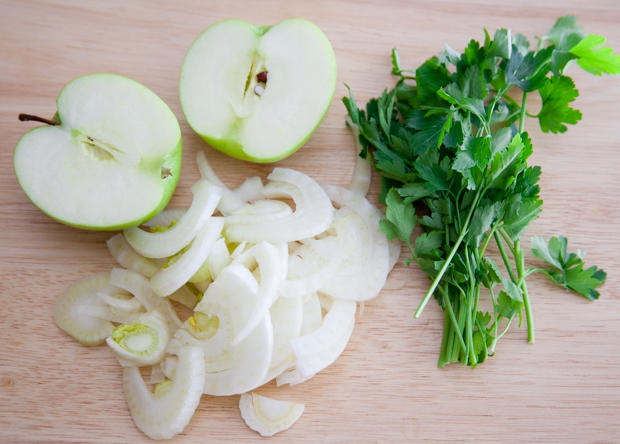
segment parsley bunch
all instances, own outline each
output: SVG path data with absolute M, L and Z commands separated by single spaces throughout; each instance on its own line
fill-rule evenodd
M 412 256 L 406 263 L 416 262 L 430 277 L 432 284 L 415 314 L 418 318 L 430 297 L 434 296 L 445 312 L 444 333 L 438 366 L 457 361 L 474 367 L 494 353 L 496 343 L 506 332 L 514 319 L 525 311 L 529 342 L 534 343 L 534 325 L 526 277 L 535 270 L 544 273 L 555 283 L 593 300 L 600 296 L 595 288 L 604 283 L 607 274 L 596 267 L 584 269 L 583 252 L 568 253 L 566 238 L 552 238 L 548 244 L 542 237 L 531 238 L 532 254 L 550 264 L 550 269 L 525 268 L 521 237 L 529 224 L 539 216 L 543 203 L 539 196 L 540 167 L 527 165 L 534 148 L 524 126 L 526 116 L 537 118 L 543 132 L 561 133 L 581 119 L 581 113 L 569 105 L 579 95 L 573 81 L 563 73 L 574 63 L 594 75 L 620 73 L 620 59 L 598 34 L 585 36 L 574 15 L 559 19 L 533 50 L 525 37 L 504 29 L 496 31 L 492 40 L 486 30 L 483 45 L 473 39 L 461 54 L 449 47 L 414 70 L 403 69 L 396 48 L 392 53 L 392 73 L 400 78 L 393 89 L 368 102 L 365 111 L 358 109 L 353 94 L 343 99 L 349 115 L 348 124 L 358 126 L 363 156 L 381 175 L 380 201 L 388 207 L 381 227 L 390 239 L 398 238 L 407 244 Z M 526 108 L 528 94 L 539 92 L 543 107 L 537 116 L 530 115 Z M 502 273 L 494 260 L 484 255 L 491 240 L 496 241 L 506 272 Z M 492 314 L 478 310 L 482 287 L 487 289 L 493 304 Z M 419 224 L 424 232 L 411 243 L 412 230 Z

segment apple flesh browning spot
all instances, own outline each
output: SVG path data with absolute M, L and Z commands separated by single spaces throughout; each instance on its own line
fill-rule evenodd
M 190 47 L 183 63 L 180 82 L 180 99 L 184 113 L 191 127 L 208 143 L 218 150 L 237 158 L 263 163 L 277 161 L 291 154 L 304 144 L 325 116 L 334 94 L 336 78 L 336 61 L 331 45 L 322 31 L 310 22 L 300 19 L 287 19 L 271 27 L 256 27 L 240 20 L 228 20 L 214 24 L 202 33 Z

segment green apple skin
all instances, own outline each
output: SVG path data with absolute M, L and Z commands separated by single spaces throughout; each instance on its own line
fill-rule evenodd
M 153 168 L 158 168 L 162 171 L 166 169 L 166 178 L 162 177 L 161 198 L 151 211 L 145 212 L 138 217 L 112 224 L 101 224 L 98 220 L 90 223 L 80 223 L 65 217 L 59 216 L 57 211 L 45 201 L 41 199 L 28 183 L 22 167 L 23 159 L 29 157 L 28 139 L 39 136 L 39 134 L 52 128 L 63 129 L 63 117 L 60 102 L 63 92 L 73 81 L 66 85 L 60 93 L 57 101 L 58 109 L 52 120 L 61 123 L 60 127 L 42 126 L 30 130 L 23 135 L 18 142 L 14 154 L 14 168 L 18 182 L 29 199 L 40 209 L 51 218 L 66 225 L 86 230 L 107 231 L 120 230 L 138 225 L 149 220 L 164 209 L 171 197 L 177 185 L 180 176 L 182 159 L 182 142 L 180 134 L 180 129 L 172 111 L 150 90 L 137 82 L 124 77 L 111 74 L 93 74 L 74 79 L 74 81 L 85 78 L 102 77 L 119 78 L 132 83 L 132 85 L 142 90 L 142 92 L 153 96 L 165 106 L 170 114 L 168 122 L 174 122 L 177 128 L 172 129 L 178 131 L 178 140 L 174 146 L 161 162 L 151 159 L 144 162 L 146 164 L 153 163 Z
M 305 144 L 320 124 L 329 110 L 335 91 L 337 74 L 336 59 L 328 39 L 318 27 L 303 19 L 288 19 L 271 26 L 255 26 L 240 20 L 225 20 L 214 24 L 198 36 L 186 54 L 182 67 L 179 87 L 182 109 L 190 126 L 212 147 L 234 158 L 257 163 L 272 163 L 291 155 Z M 242 140 L 243 126 L 245 117 L 237 116 L 227 123 L 219 124 L 216 132 L 204 127 L 205 120 L 212 120 L 196 111 L 202 105 L 193 103 L 202 94 L 194 90 L 190 76 L 199 64 L 200 57 L 209 58 L 208 52 L 214 45 L 204 44 L 207 39 L 225 40 L 217 34 L 225 35 L 227 28 L 253 34 L 257 41 L 254 57 L 249 67 L 247 59 L 245 67 L 233 66 L 237 78 L 237 85 L 232 86 L 225 84 L 221 89 L 230 90 L 231 102 L 235 101 L 239 96 L 248 92 L 252 99 L 256 99 L 252 91 L 257 82 L 254 76 L 264 68 L 270 74 L 263 97 L 267 99 L 270 89 L 278 87 L 273 83 L 279 83 L 278 66 L 269 65 L 270 60 L 261 54 L 261 42 L 275 33 L 290 34 L 293 41 L 298 29 L 304 39 L 312 39 L 312 49 L 318 49 L 312 59 L 318 67 L 316 79 L 312 79 L 313 67 L 307 65 L 308 79 L 300 75 L 298 84 L 302 89 L 310 83 L 309 94 L 320 92 L 321 99 L 311 104 L 310 109 L 305 108 L 303 102 L 298 102 L 297 108 L 286 110 L 292 115 L 300 116 L 300 120 L 306 120 L 303 132 L 295 132 L 288 140 L 278 144 L 276 148 L 257 153 L 248 148 L 247 140 L 253 138 L 250 130 L 246 136 L 246 144 Z M 218 80 L 207 75 L 204 81 L 217 84 Z M 271 122 L 267 120 L 264 127 L 276 127 L 279 122 Z M 211 102 L 207 94 L 201 102 L 210 107 Z M 239 82 L 246 79 L 245 92 L 239 88 Z M 216 135 L 220 127 L 229 129 L 223 134 Z M 234 58 L 237 47 L 232 49 L 228 57 Z M 252 51 L 252 45 L 248 44 L 249 50 Z M 270 141 L 264 141 L 267 146 Z

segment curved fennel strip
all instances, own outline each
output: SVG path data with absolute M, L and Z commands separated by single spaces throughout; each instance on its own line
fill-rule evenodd
M 151 288 L 149 280 L 143 276 L 133 271 L 115 268 L 110 272 L 110 282 L 114 285 L 128 291 L 138 299 L 147 310 L 152 309 L 159 311 L 164 316 L 167 326 L 171 332 L 176 331 L 182 324 L 168 299 L 156 295 Z
M 227 225 L 244 224 L 249 224 L 269 222 L 279 220 L 291 216 L 293 212 L 289 205 L 281 201 L 273 200 L 269 200 L 262 199 L 245 204 L 231 213 L 226 219 Z
M 291 387 L 298 384 L 305 382 L 313 378 L 316 374 L 311 374 L 307 376 L 303 376 L 299 370 L 296 367 L 292 369 L 282 373 L 276 379 L 277 387 L 287 384 Z
M 186 286 L 183 286 L 168 296 L 168 299 L 178 302 L 185 306 L 192 311 L 198 302 L 197 296 L 192 293 Z
M 217 206 L 217 208 L 224 216 L 228 216 L 231 212 L 240 207 L 245 203 L 243 199 L 225 185 L 216 174 L 207 160 L 203 151 L 199 151 L 196 157 L 196 161 L 201 177 L 205 180 L 217 186 L 222 188 L 223 192 L 222 197 Z
M 211 217 L 199 232 L 188 250 L 175 262 L 166 268 L 160 269 L 150 280 L 151 288 L 160 296 L 168 296 L 183 286 L 201 267 L 205 262 L 213 246 L 218 238 L 224 226 L 224 222 L 223 218 Z
M 348 114 L 345 119 L 348 127 L 351 129 L 355 144 L 356 155 L 355 158 L 355 165 L 352 179 L 350 185 L 346 188 L 355 193 L 364 196 L 368 193 L 371 180 L 371 166 L 369 161 L 360 157 L 359 155 L 363 149 L 359 141 L 359 137 L 360 133 L 357 125 L 353 123 Z
M 123 386 L 126 402 L 136 425 L 144 434 L 153 439 L 169 439 L 183 431 L 193 415 L 200 401 L 204 385 L 204 362 L 202 349 L 195 347 L 184 347 L 179 350 L 178 363 L 175 373 L 175 377 L 170 386 L 157 393 L 152 393 L 146 386 L 137 367 L 125 367 L 123 375 Z
M 352 320 L 354 320 L 357 303 L 352 300 L 347 300 L 335 299 L 328 313 L 324 317 L 322 325 L 313 333 L 296 338 L 291 341 L 291 348 L 296 357 L 301 360 L 310 356 L 318 354 L 329 348 L 343 336 Z
M 111 308 L 128 312 L 141 312 L 145 311 L 144 307 L 138 299 L 133 296 L 125 295 L 124 294 L 110 295 L 102 292 L 98 292 L 97 296 Z
M 155 310 L 152 310 L 140 316 L 132 325 L 123 325 L 116 328 L 112 336 L 106 339 L 107 345 L 112 349 L 119 359 L 122 366 L 144 366 L 157 364 L 163 360 L 165 356 L 165 350 L 170 338 L 170 334 L 164 316 Z
M 148 227 L 160 227 L 165 228 L 175 224 L 187 213 L 187 208 L 167 208 L 155 216 L 150 220 L 141 225 Z
M 303 317 L 303 307 L 302 298 L 281 298 L 280 296 L 272 306 L 270 310 L 271 319 L 273 327 L 274 345 L 270 368 L 263 383 L 267 383 L 274 378 L 293 365 L 295 361 L 295 356 L 292 350 L 291 341 L 300 336 Z
M 389 253 L 390 257 L 389 264 L 389 270 L 391 271 L 398 261 L 401 251 L 401 244 L 400 239 L 396 238 L 388 242 L 389 246 Z
M 192 203 L 186 214 L 173 226 L 162 232 L 147 232 L 137 227 L 129 228 L 124 231 L 126 239 L 136 252 L 146 257 L 153 258 L 162 258 L 174 255 L 190 243 L 205 225 L 213 213 L 223 193 L 222 188 L 211 184 L 204 180 L 200 180 L 191 187 L 194 197 Z
M 239 406 L 242 418 L 251 429 L 258 432 L 262 436 L 268 437 L 291 427 L 299 418 L 302 414 L 305 408 L 304 404 L 276 400 L 255 394 L 256 393 L 249 394 L 245 393 L 241 395 Z
M 82 315 L 97 318 L 111 322 L 123 324 L 132 323 L 143 313 L 141 312 L 129 312 L 121 310 L 108 306 L 86 304 L 79 307 L 78 312 Z
M 325 285 L 321 288 L 321 292 L 337 298 L 350 299 L 360 301 L 365 301 L 376 297 L 385 284 L 389 269 L 390 255 L 387 236 L 381 230 L 379 224 L 380 218 L 375 208 L 363 197 L 343 188 L 331 185 L 322 185 L 332 200 L 342 207 L 346 206 L 357 213 L 364 222 L 369 234 L 369 242 L 365 256 L 366 259 L 362 270 L 358 274 L 348 276 L 337 274 Z M 337 228 L 339 238 L 342 230 L 352 230 L 347 224 L 343 224 Z M 341 234 L 353 239 L 356 233 L 350 232 Z
M 304 378 L 305 377 L 311 376 L 317 373 L 333 363 L 342 353 L 346 347 L 353 331 L 355 320 L 353 316 L 343 335 L 329 347 L 314 355 L 304 357 L 296 361 L 296 367 Z
M 293 170 L 281 168 L 277 168 L 267 177 L 272 182 L 266 185 L 262 191 L 263 195 L 268 198 L 287 197 L 287 189 L 273 183 L 278 182 L 295 186 L 302 196 L 293 196 L 296 207 L 295 212 L 289 216 L 276 221 L 250 224 L 243 224 L 229 225 L 226 232 L 226 236 L 229 241 L 238 242 L 244 241 L 253 242 L 265 241 L 273 243 L 294 241 L 300 239 L 312 237 L 328 229 L 333 219 L 333 207 L 330 200 L 319 184 L 308 176 L 302 173 Z
M 245 339 L 261 320 L 269 310 L 278 297 L 278 291 L 282 278 L 282 267 L 280 251 L 271 244 L 264 242 L 260 242 L 247 251 L 253 256 L 257 263 L 260 274 L 260 281 L 258 294 L 255 299 L 247 302 L 247 307 L 251 310 L 251 314 L 242 329 L 238 331 L 232 343 L 239 344 Z
M 211 373 L 227 370 L 233 367 L 235 355 L 235 348 L 232 343 L 234 336 L 234 331 L 231 317 L 229 311 L 221 305 L 208 303 L 203 303 L 200 308 L 203 312 L 217 317 L 217 330 L 214 335 L 207 338 L 201 338 L 200 334 L 196 334 L 196 330 L 186 321 L 183 326 L 176 332 L 166 348 L 166 352 L 172 354 L 177 354 L 179 349 L 185 345 L 189 345 L 202 348 L 204 352 L 205 371 Z
M 220 238 L 214 245 L 210 252 L 207 262 L 210 276 L 211 279 L 215 280 L 224 268 L 229 265 L 232 261 L 226 242 L 225 238 Z
M 317 269 L 313 269 L 310 273 L 305 273 L 303 276 L 296 279 L 289 279 L 281 281 L 279 292 L 281 296 L 289 298 L 292 297 L 298 297 L 310 294 L 317 291 L 325 285 L 337 272 L 343 261 L 343 255 L 340 248 L 323 266 Z M 295 265 L 295 257 L 292 257 L 293 263 Z
M 112 323 L 97 316 L 91 316 L 82 313 L 83 307 L 92 306 L 107 309 L 107 305 L 96 294 L 102 292 L 113 294 L 119 292 L 117 288 L 110 284 L 110 273 L 88 276 L 78 281 L 65 290 L 55 301 L 53 315 L 55 321 L 59 328 L 82 344 L 92 346 L 102 344 L 115 328 Z
M 303 306 L 302 324 L 300 334 L 302 336 L 308 335 L 318 329 L 323 324 L 323 317 L 320 302 L 317 294 L 313 292 Z
M 245 202 L 250 202 L 256 200 L 263 199 L 262 190 L 264 186 L 260 177 L 255 176 L 246 179 L 243 183 L 233 189 L 233 192 Z
M 156 273 L 158 269 L 157 265 L 150 260 L 134 251 L 121 232 L 106 241 L 106 243 L 111 254 L 118 263 L 123 267 L 131 270 L 150 278 Z
M 273 330 L 269 310 L 247 338 L 235 347 L 235 354 L 233 366 L 229 369 L 215 373 L 204 373 L 205 380 L 204 393 L 215 396 L 228 396 L 243 393 L 254 389 L 262 385 L 270 366 L 273 349 Z

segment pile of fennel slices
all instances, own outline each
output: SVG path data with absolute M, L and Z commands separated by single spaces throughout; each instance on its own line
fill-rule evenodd
M 197 161 L 202 178 L 192 186 L 193 200 L 189 209 L 166 209 L 142 227 L 130 228 L 106 241 L 111 254 L 122 267 L 80 280 L 64 292 L 55 302 L 54 319 L 60 328 L 82 344 L 95 346 L 106 342 L 124 368 L 123 385 L 126 402 L 137 427 L 152 439 L 168 439 L 181 432 L 191 419 L 203 393 L 218 396 L 240 395 L 240 413 L 250 428 L 267 437 L 290 427 L 303 413 L 303 404 L 273 400 L 250 392 L 275 378 L 278 386 L 304 382 L 334 362 L 346 347 L 355 325 L 357 304 L 377 297 L 400 253 L 399 240 L 390 242 L 380 228 L 381 213 L 365 198 L 370 182 L 370 165 L 358 156 L 351 184 L 347 188 L 319 184 L 307 175 L 290 169 L 275 168 L 264 185 L 259 177 L 250 178 L 233 190 L 226 187 L 210 167 L 203 152 L 198 152 Z M 186 306 L 194 314 L 182 322 L 171 300 Z M 142 378 L 139 368 L 151 366 L 151 391 Z

